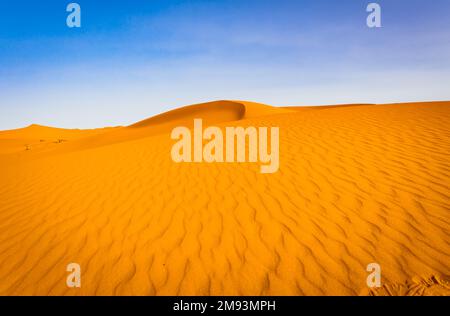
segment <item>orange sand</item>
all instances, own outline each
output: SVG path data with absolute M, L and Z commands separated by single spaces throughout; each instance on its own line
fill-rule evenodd
M 251 102 L 221 101 L 178 109 L 126 127 L 94 130 L 65 130 L 34 125 L 22 129 L 0 132 L 0 295 L 266 295 L 449 294 L 450 256 L 450 102 L 324 107 L 277 108 Z M 171 145 L 170 132 L 175 125 L 192 126 L 193 118 L 203 118 L 204 125 L 233 126 L 278 126 L 280 130 L 280 170 L 274 174 L 260 174 L 258 164 L 243 163 L 227 164 L 173 163 L 170 154 Z M 366 265 L 372 262 L 381 264 L 383 288 L 370 292 L 366 285 Z M 66 265 L 72 262 L 80 263 L 82 271 L 81 289 L 71 289 L 66 286 Z

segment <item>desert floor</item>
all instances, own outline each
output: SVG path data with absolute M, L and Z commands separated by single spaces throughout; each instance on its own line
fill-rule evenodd
M 240 101 L 219 101 L 182 108 L 142 121 L 130 126 L 90 130 L 68 130 L 34 125 L 21 129 L 0 132 L 0 295 L 355 295 L 364 294 L 450 295 L 450 102 L 281 108 Z M 171 129 L 178 125 L 192 126 L 193 118 L 203 118 L 204 123 L 220 126 L 278 126 L 280 130 L 280 168 L 276 174 L 260 174 L 258 163 L 174 163 L 169 155 L 175 141 L 170 138 Z M 368 290 L 366 265 L 373 262 L 380 264 L 383 286 L 375 290 Z M 66 266 L 73 261 L 81 266 L 81 288 L 68 288 Z

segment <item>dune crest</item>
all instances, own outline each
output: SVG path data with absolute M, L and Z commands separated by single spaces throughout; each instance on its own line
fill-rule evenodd
M 166 131 L 170 130 L 174 127 L 191 121 L 196 118 L 200 118 L 211 124 L 230 121 L 236 121 L 242 119 L 244 116 L 247 108 L 241 103 L 229 101 L 216 101 L 191 105 L 166 112 L 133 124 L 128 127 L 135 128 L 149 127 L 158 128 L 158 132 L 162 130 Z
M 0 139 L 49 139 L 62 138 L 73 139 L 78 138 L 85 137 L 89 135 L 96 134 L 106 130 L 112 129 L 113 128 L 95 129 L 67 129 L 45 126 L 36 124 L 32 124 L 24 128 L 14 129 L 12 130 L 0 131 Z

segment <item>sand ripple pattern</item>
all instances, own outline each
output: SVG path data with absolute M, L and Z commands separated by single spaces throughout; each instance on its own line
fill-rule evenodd
M 2 155 L 0 187 L 0 295 L 359 295 L 407 295 L 448 294 L 450 251 L 450 103 L 424 103 L 418 104 L 376 105 L 300 110 L 224 123 L 220 126 L 280 126 L 280 168 L 277 174 L 259 174 L 259 164 L 175 164 L 170 157 L 171 140 L 166 133 L 93 148 L 87 141 L 86 148 L 30 159 L 22 151 L 17 161 Z M 370 292 L 366 285 L 366 265 L 372 262 L 381 264 L 383 288 Z M 78 262 L 82 269 L 82 288 L 73 290 L 66 286 L 66 264 Z

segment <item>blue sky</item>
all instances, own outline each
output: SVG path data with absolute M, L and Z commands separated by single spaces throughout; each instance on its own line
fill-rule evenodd
M 23 127 L 32 123 L 69 128 L 84 128 L 125 125 L 182 105 L 220 99 L 242 99 L 284 106 L 370 102 L 377 103 L 428 100 L 450 100 L 450 0 L 393 0 L 375 1 L 382 6 L 382 29 L 371 29 L 366 26 L 366 5 L 373 1 L 351 0 L 215 0 L 201 1 L 197 0 L 105 1 L 79 0 L 82 12 L 82 28 L 66 27 L 66 5 L 72 1 L 57 0 L 37 1 L 9 1 L 0 1 L 0 129 Z

